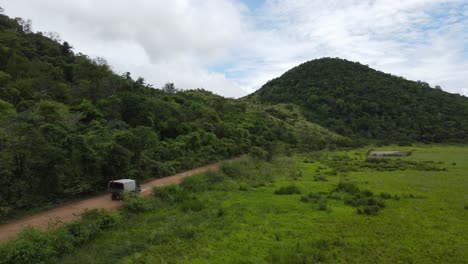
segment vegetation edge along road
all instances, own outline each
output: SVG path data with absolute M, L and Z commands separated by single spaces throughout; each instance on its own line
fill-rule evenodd
M 43 212 L 17 219 L 5 224 L 0 225 L 0 243 L 5 241 L 19 233 L 25 226 L 29 226 L 43 230 L 47 229 L 52 225 L 68 222 L 79 219 L 80 215 L 87 209 L 104 208 L 102 209 L 113 210 L 121 207 L 122 203 L 118 201 L 112 201 L 109 194 L 102 194 L 97 196 L 57 207 Z M 199 173 L 211 170 L 216 170 L 221 162 L 218 162 L 189 170 L 167 177 L 155 179 L 141 185 L 142 190 L 141 195 L 150 195 L 153 187 L 158 186 L 162 186 L 172 184 L 179 184 L 183 178 Z

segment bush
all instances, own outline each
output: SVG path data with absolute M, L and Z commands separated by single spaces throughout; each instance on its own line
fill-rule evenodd
M 208 171 L 204 173 L 206 177 L 207 180 L 210 184 L 211 185 L 221 182 L 226 179 L 226 175 L 219 171 Z
M 355 183 L 347 181 L 342 181 L 338 184 L 337 189 L 337 191 L 343 191 L 352 194 L 357 193 L 360 191 L 358 187 L 357 187 Z
M 194 197 L 190 198 L 192 199 L 188 199 L 182 202 L 181 204 L 181 208 L 183 212 L 188 212 L 190 211 L 197 212 L 201 211 L 204 207 L 204 205 L 198 198 Z
M 312 193 L 309 193 L 308 197 L 313 199 L 318 200 L 321 196 L 321 194 L 320 193 L 316 193 L 310 192 Z
M 319 210 L 324 211 L 327 209 L 327 199 L 323 197 L 319 200 L 318 204 L 319 208 Z
M 23 263 L 48 263 L 62 254 L 68 253 L 73 248 L 72 237 L 62 230 L 49 234 L 27 226 L 20 234 L 17 238 L 15 238 L 0 246 L 0 257 L 1 255 L 0 263 L 4 264 Z M 53 238 L 58 238 L 62 238 L 58 240 Z
M 223 181 L 215 184 L 212 187 L 213 190 L 228 191 L 235 191 L 239 190 L 239 183 L 229 178 Z
M 96 222 L 99 228 L 103 230 L 111 228 L 115 226 L 119 221 L 120 220 L 118 215 L 109 212 L 104 210 L 105 209 L 85 209 L 84 213 L 81 216 L 83 221 L 89 221 Z
M 95 236 L 99 233 L 100 229 L 99 230 L 99 225 L 92 221 L 77 221 L 71 223 L 66 227 L 68 231 L 73 237 L 75 246 L 81 246 L 95 238 Z
M 248 191 L 248 187 L 247 184 L 243 183 L 240 183 L 239 186 L 239 191 Z
M 54 230 L 45 232 L 27 226 L 18 236 L 0 245 L 0 264 L 21 263 L 53 263 L 58 258 L 71 252 L 75 247 L 79 247 L 93 239 L 99 234 L 101 230 L 108 229 L 114 226 L 119 221 L 117 216 L 101 209 L 95 209 L 91 210 L 86 210 L 82 215 L 82 220 L 69 223 Z
M 325 177 L 320 175 L 316 175 L 315 177 L 314 175 L 314 181 L 319 182 L 326 182 L 328 181 Z
M 132 193 L 126 193 L 124 194 L 123 205 L 123 209 L 128 212 L 131 213 L 140 213 L 149 211 L 154 208 L 154 207 L 150 200 L 141 197 L 136 194 Z
M 166 228 L 161 227 L 152 233 L 151 237 L 148 242 L 154 245 L 159 245 L 167 243 L 169 243 L 171 239 L 171 235 L 168 229 Z
M 177 234 L 180 238 L 185 239 L 193 239 L 195 236 L 197 232 L 197 230 L 193 225 L 189 224 L 188 225 L 184 225 L 178 230 Z
M 193 176 L 184 178 L 183 179 L 180 185 L 182 188 L 190 192 L 198 193 L 200 192 L 204 192 L 208 190 L 210 185 L 206 174 L 198 174 Z
M 291 186 L 285 186 L 278 189 L 274 192 L 274 194 L 281 195 L 300 194 L 301 193 L 298 187 L 294 185 L 289 185 Z
M 330 245 L 329 241 L 323 240 L 319 240 L 313 242 L 297 243 L 290 246 L 283 246 L 273 249 L 265 260 L 269 263 L 331 263 L 333 262 L 326 258 L 330 250 Z
M 388 193 L 384 192 L 381 192 L 380 195 L 381 198 L 384 199 L 391 199 L 392 197 L 392 195 Z
M 249 157 L 250 156 L 255 159 L 263 160 L 267 160 L 269 155 L 267 151 L 259 147 L 255 146 L 253 147 L 252 147 L 249 153 Z
M 240 178 L 242 174 L 242 169 L 241 162 L 228 162 L 221 165 L 220 169 L 224 174 L 233 179 Z
M 154 187 L 153 190 L 153 195 L 160 200 L 164 202 L 167 202 L 171 204 L 174 203 L 178 203 L 185 200 L 190 197 L 190 193 L 187 191 L 181 188 L 177 185 L 172 184 L 172 185 L 165 186 L 159 187 Z
M 221 217 L 225 215 L 226 213 L 226 209 L 222 208 L 219 208 L 217 211 L 217 217 Z
M 0 222 L 5 219 L 10 215 L 11 211 L 12 211 L 10 207 L 4 206 L 0 206 Z
M 376 215 L 380 209 L 380 207 L 376 205 L 367 205 L 369 206 L 365 206 L 363 210 L 363 213 L 369 215 Z
M 342 198 L 340 195 L 336 194 L 335 194 L 332 192 L 330 192 L 327 197 L 328 199 L 335 200 L 341 200 Z

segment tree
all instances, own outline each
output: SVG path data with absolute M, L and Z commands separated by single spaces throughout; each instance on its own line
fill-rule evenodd
M 175 87 L 174 83 L 166 83 L 163 88 L 163 91 L 168 94 L 173 94 L 177 93 L 177 89 Z
M 61 38 L 59 34 L 60 33 L 54 32 L 46 32 L 45 35 L 47 37 L 58 43 L 62 42 L 61 41 Z
M 70 45 L 69 44 L 69 43 L 65 41 L 64 43 L 63 41 L 62 50 L 61 48 L 62 55 L 66 56 L 70 54 L 72 50 L 73 47 Z
M 28 34 L 32 32 L 32 21 L 29 19 L 25 20 L 21 18 L 17 18 L 15 19 L 20 27 L 20 30 L 25 33 Z

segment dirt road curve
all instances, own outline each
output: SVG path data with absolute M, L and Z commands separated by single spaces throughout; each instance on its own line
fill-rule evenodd
M 66 222 L 78 219 L 81 213 L 86 209 L 102 208 L 110 210 L 115 209 L 121 206 L 121 201 L 112 201 L 109 194 L 105 194 L 68 204 L 46 211 L 34 215 L 28 216 L 0 226 L 0 241 L 4 241 L 20 232 L 23 227 L 29 225 L 44 230 L 48 228 L 49 223 Z M 152 187 L 180 183 L 183 178 L 198 173 L 210 170 L 216 170 L 218 167 L 218 163 L 215 163 L 180 173 L 173 176 L 157 179 L 141 185 L 142 190 L 141 195 L 150 195 L 152 191 Z

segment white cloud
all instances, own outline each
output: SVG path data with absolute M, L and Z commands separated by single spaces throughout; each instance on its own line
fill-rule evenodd
M 468 23 L 467 19 L 468 5 L 462 0 L 340 0 L 319 1 L 307 0 L 268 0 L 261 8 L 251 11 L 239 0 L 184 0 L 164 1 L 136 0 L 132 1 L 114 0 L 93 1 L 89 0 L 20 0 L 10 1 L 0 0 L 0 4 L 10 16 L 19 16 L 32 19 L 35 30 L 58 32 L 79 51 L 87 54 L 106 58 L 117 72 L 131 71 L 134 76 L 140 75 L 157 87 L 171 81 L 181 88 L 204 88 L 226 96 L 239 97 L 257 89 L 264 83 L 296 65 L 305 61 L 326 56 L 339 57 L 361 62 L 375 68 L 411 79 L 428 81 L 431 85 L 441 85 L 443 89 L 468 95 Z
M 411 79 L 428 81 L 431 85 L 441 85 L 445 90 L 466 94 L 468 76 L 467 45 L 468 24 L 466 13 L 468 6 L 461 1 L 439 1 L 435 0 L 375 1 L 343 1 L 273 0 L 267 2 L 261 14 L 264 24 L 272 25 L 272 30 L 277 38 L 274 42 L 278 51 L 281 50 L 283 61 L 299 62 L 325 56 L 340 57 L 368 64 L 372 67 Z M 432 14 L 437 11 L 441 14 Z
M 208 66 L 229 56 L 232 49 L 237 46 L 246 27 L 244 16 L 246 9 L 245 5 L 229 0 L 161 1 L 147 1 L 143 0 L 129 1 L 103 0 L 99 1 L 85 0 L 74 1 L 46 0 L 35 1 L 29 0 L 0 1 L 0 5 L 5 7 L 7 15 L 18 16 L 32 19 L 34 31 L 58 31 L 62 39 L 72 44 L 76 51 L 95 57 L 104 57 L 118 73 L 128 71 L 136 75 L 141 75 L 149 82 L 160 88 L 165 82 L 174 82 L 177 87 L 186 89 L 204 87 L 225 96 L 238 97 L 246 93 L 236 81 L 226 79 L 223 74 L 210 72 Z

